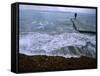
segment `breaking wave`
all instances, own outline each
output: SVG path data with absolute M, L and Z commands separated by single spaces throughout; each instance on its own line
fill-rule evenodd
M 29 55 L 41 55 L 56 56 L 62 56 L 67 58 L 76 57 L 84 56 L 91 57 L 95 58 L 96 56 L 96 39 L 95 35 L 89 35 L 77 33 L 65 33 L 53 35 L 45 33 L 31 32 L 27 33 L 23 32 L 25 33 L 20 34 L 19 39 L 19 53 Z

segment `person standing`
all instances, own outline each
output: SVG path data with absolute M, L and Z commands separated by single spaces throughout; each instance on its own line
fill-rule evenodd
M 75 20 L 77 17 L 77 13 L 75 13 L 74 16 Z

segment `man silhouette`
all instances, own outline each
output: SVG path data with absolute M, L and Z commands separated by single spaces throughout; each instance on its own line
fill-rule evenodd
M 74 14 L 75 20 L 77 16 L 77 13 Z

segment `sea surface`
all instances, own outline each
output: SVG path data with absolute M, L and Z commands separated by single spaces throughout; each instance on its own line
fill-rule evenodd
M 29 55 L 40 55 L 57 56 L 62 56 L 67 58 L 76 57 L 84 56 L 91 57 L 95 58 L 96 56 L 96 34 L 86 34 L 80 33 L 74 29 L 73 24 L 71 21 L 72 18 L 74 18 L 74 13 L 72 12 L 66 12 L 48 11 L 43 11 L 25 10 L 20 10 L 19 17 L 19 53 Z M 77 19 L 81 21 L 83 23 L 91 26 L 90 28 L 93 29 L 92 26 L 94 27 L 96 27 L 96 16 L 95 14 L 81 13 L 77 13 Z M 83 26 L 82 24 L 81 26 Z

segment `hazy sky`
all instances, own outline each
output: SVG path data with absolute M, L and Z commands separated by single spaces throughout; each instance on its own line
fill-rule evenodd
M 74 12 L 87 13 L 94 13 L 95 15 L 96 11 L 95 9 L 84 8 L 80 8 L 66 7 L 57 7 L 47 6 L 43 6 L 29 5 L 21 5 L 19 6 L 20 10 L 28 10 L 26 9 L 34 10 L 47 11 L 57 11 L 70 12 Z

